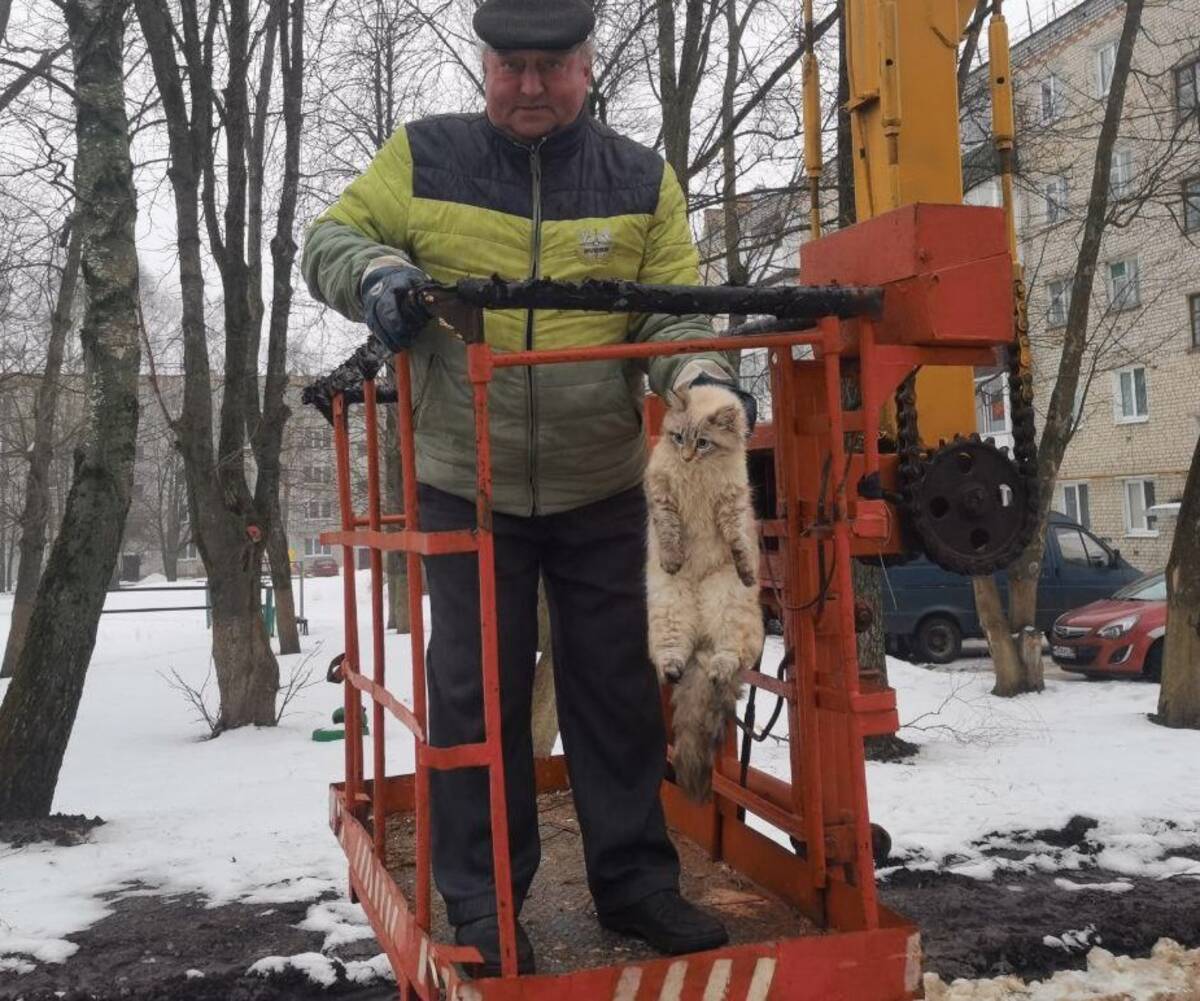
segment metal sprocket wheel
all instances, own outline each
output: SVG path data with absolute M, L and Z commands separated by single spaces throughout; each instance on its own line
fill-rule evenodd
M 1027 485 L 1011 458 L 992 443 L 975 436 L 958 438 L 934 451 L 924 462 L 917 482 L 912 484 L 908 508 L 912 526 L 930 559 L 949 571 L 972 576 L 987 575 L 1012 563 L 1019 555 L 1025 543 L 1028 513 L 1031 502 Z

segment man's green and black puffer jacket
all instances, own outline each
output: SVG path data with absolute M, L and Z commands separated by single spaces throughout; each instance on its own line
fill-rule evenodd
M 407 124 L 395 133 L 368 168 L 310 228 L 301 263 L 311 293 L 351 319 L 361 319 L 360 286 L 368 268 L 411 262 L 441 283 L 465 276 L 572 280 L 611 278 L 670 284 L 697 284 L 698 263 L 679 183 L 659 156 L 585 115 L 533 146 L 520 144 L 495 128 L 483 114 L 436 117 Z M 510 515 L 551 514 L 611 496 L 640 483 L 646 456 L 641 417 L 646 373 L 658 394 L 704 370 L 727 379 L 734 373 L 726 356 L 708 353 L 655 359 L 648 365 L 611 361 L 497 370 L 490 393 L 495 508 Z M 412 348 L 418 475 L 422 482 L 469 499 L 475 491 L 473 414 L 463 344 L 430 325 Z M 546 349 L 713 336 L 706 318 L 537 311 L 488 311 L 485 322 L 486 339 L 495 350 Z

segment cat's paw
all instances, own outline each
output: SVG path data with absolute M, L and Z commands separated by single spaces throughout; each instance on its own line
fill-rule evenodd
M 675 574 L 681 569 L 683 562 L 683 558 L 681 555 L 661 553 L 660 558 L 660 564 L 664 572 L 671 575 Z
M 735 653 L 724 651 L 719 651 L 714 653 L 708 658 L 705 666 L 708 677 L 715 684 L 723 682 L 727 679 L 737 675 L 740 670 L 739 659 Z
M 656 663 L 660 684 L 676 684 L 682 677 L 685 666 L 685 661 L 681 656 L 669 655 L 660 658 Z
M 743 584 L 747 587 L 755 587 L 758 583 L 757 569 L 748 562 L 746 563 L 740 563 L 737 567 L 738 576 Z

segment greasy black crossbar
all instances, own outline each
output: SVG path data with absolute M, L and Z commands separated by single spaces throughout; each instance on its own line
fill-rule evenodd
M 840 318 L 878 314 L 882 306 L 883 290 L 875 287 L 781 285 L 761 287 L 657 285 L 618 280 L 589 280 L 579 283 L 542 279 L 507 281 L 494 277 L 490 279 L 466 278 L 440 291 L 451 292 L 462 303 L 483 309 L 552 309 L 609 312 L 656 313 L 674 315 L 760 315 L 786 319 L 815 319 L 832 316 Z
M 434 285 L 415 294 L 425 296 L 432 311 L 455 327 L 465 340 L 483 339 L 480 311 L 488 309 L 551 309 L 599 312 L 629 312 L 677 315 L 715 315 L 758 316 L 772 318 L 742 324 L 725 332 L 727 336 L 751 335 L 808 328 L 819 318 L 833 316 L 841 318 L 878 315 L 882 307 L 883 289 L 876 287 L 827 286 L 698 286 L 645 284 L 618 280 L 589 280 L 579 283 L 546 279 L 506 281 L 495 276 L 488 279 L 466 278 L 453 285 Z M 348 403 L 362 403 L 362 382 L 375 378 L 391 359 L 391 351 L 372 339 L 329 374 L 304 388 L 302 402 L 315 407 L 332 423 L 332 398 L 340 392 Z M 381 385 L 379 402 L 392 402 L 395 398 L 393 387 Z

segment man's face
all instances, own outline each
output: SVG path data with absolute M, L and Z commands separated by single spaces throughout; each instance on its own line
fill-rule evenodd
M 487 51 L 484 57 L 486 112 L 494 125 L 521 141 L 535 141 L 574 121 L 581 111 L 591 83 L 591 64 L 584 51 L 578 48 L 565 52 L 538 50 Z

